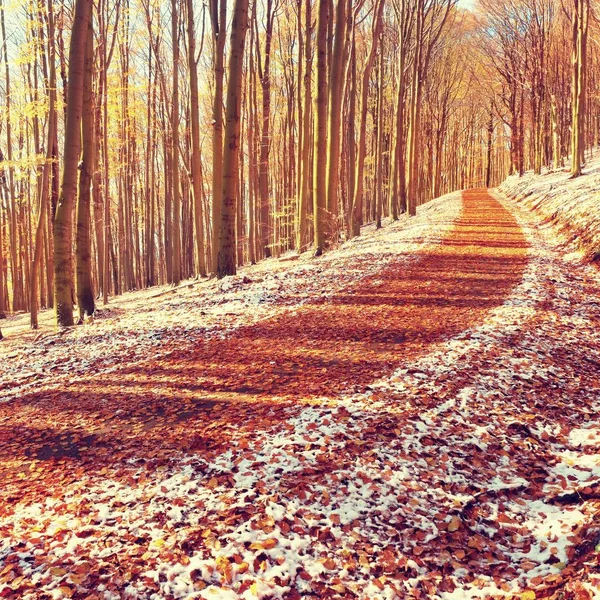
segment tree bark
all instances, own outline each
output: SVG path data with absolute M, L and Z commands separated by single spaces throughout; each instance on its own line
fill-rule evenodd
M 41 267 L 47 217 L 48 195 L 53 149 L 53 143 L 56 132 L 57 115 L 56 110 L 56 78 L 54 32 L 54 18 L 51 0 L 48 3 L 48 61 L 49 65 L 48 94 L 49 103 L 46 157 L 39 188 L 39 212 L 36 233 L 34 255 L 30 272 L 30 325 L 32 329 L 38 329 L 38 273 Z M 0 316 L 3 312 L 3 281 L 2 241 L 0 235 Z
M 181 279 L 181 199 L 179 161 L 179 34 L 177 4 L 177 0 L 171 0 L 172 18 L 173 74 L 173 92 L 171 122 L 172 136 L 172 163 L 171 167 L 173 203 L 172 222 L 172 285 L 178 285 Z
M 76 235 L 76 290 L 80 321 L 94 313 L 95 307 L 92 280 L 90 217 L 91 186 L 95 161 L 94 118 L 93 69 L 94 62 L 92 17 L 90 15 L 85 52 L 85 67 L 83 85 L 82 129 L 83 151 L 80 166 L 79 192 L 76 215 L 77 222 Z
M 340 174 L 340 131 L 342 111 L 343 66 L 345 35 L 347 20 L 347 11 L 349 7 L 347 0 L 337 0 L 336 18 L 329 90 L 329 109 L 327 169 L 327 213 L 326 242 L 335 241 L 334 237 L 338 235 L 338 193 Z
M 357 164 L 356 168 L 354 196 L 352 204 L 350 234 L 353 237 L 360 235 L 360 228 L 362 224 L 364 184 L 364 166 L 366 154 L 366 132 L 369 84 L 371 73 L 377 52 L 383 20 L 383 14 L 384 0 L 376 0 L 375 12 L 372 30 L 371 44 L 363 72 L 361 86 L 361 91 L 359 109 L 360 126 L 359 133 Z
M 303 103 L 304 107 L 302 115 L 302 145 L 298 151 L 301 156 L 300 161 L 298 192 L 298 209 L 296 239 L 296 249 L 299 253 L 308 246 L 308 227 L 307 218 L 309 195 L 311 187 L 310 148 L 312 142 L 311 131 L 311 115 L 312 93 L 311 86 L 312 58 L 311 39 L 312 19 L 311 0 L 305 0 L 305 25 L 304 48 Z
M 219 244 L 217 262 L 217 278 L 236 274 L 236 209 L 239 153 L 240 120 L 243 74 L 243 61 L 246 32 L 248 25 L 248 0 L 235 0 L 230 41 L 229 75 L 227 93 L 225 144 L 223 155 L 223 169 L 222 192 L 223 203 L 219 231 Z
M 76 0 L 74 19 L 69 50 L 67 111 L 65 129 L 63 179 L 54 223 L 54 307 L 57 326 L 73 326 L 73 304 L 72 215 L 74 202 L 77 194 L 77 168 L 81 146 L 81 125 L 85 52 L 86 39 L 92 4 L 91 0 Z
M 191 138 L 192 145 L 191 175 L 192 179 L 194 206 L 194 216 L 196 232 L 196 249 L 198 273 L 201 277 L 206 275 L 206 265 L 204 249 L 204 233 L 202 207 L 202 184 L 200 142 L 199 107 L 197 64 L 195 56 L 195 42 L 194 23 L 193 0 L 187 0 L 188 40 L 188 62 L 190 81 Z
M 319 10 L 317 24 L 317 92 L 315 100 L 316 130 L 314 156 L 314 186 L 313 190 L 314 220 L 314 239 L 315 255 L 318 256 L 322 254 L 325 245 L 324 230 L 327 216 L 326 209 L 326 201 L 327 187 L 326 183 L 327 169 L 327 46 L 327 39 L 329 15 L 329 0 L 319 0 Z
M 212 191 L 213 195 L 212 212 L 213 222 L 212 241 L 212 271 L 216 273 L 219 242 L 219 233 L 221 220 L 223 168 L 223 96 L 224 74 L 224 53 L 226 30 L 226 0 L 210 0 L 209 5 L 213 31 L 214 49 L 213 66 L 215 89 L 213 104 L 213 156 Z
M 8 58 L 4 2 L 0 0 L 0 23 L 2 31 L 3 45 L 3 53 L 5 72 L 5 117 L 7 148 L 8 172 L 9 216 L 10 248 L 10 262 L 12 275 L 13 311 L 19 310 L 22 304 L 21 291 L 21 278 L 18 266 L 17 231 L 17 211 L 15 189 L 13 160 L 12 141 L 11 98 L 10 72 Z
M 264 65 L 261 66 L 259 46 L 260 42 L 257 34 L 256 38 L 259 76 L 262 89 L 262 117 L 260 147 L 259 173 L 260 219 L 261 243 L 264 257 L 268 258 L 272 254 L 269 240 L 270 220 L 269 173 L 269 158 L 271 143 L 270 123 L 271 119 L 271 83 L 270 74 L 271 52 L 274 16 L 273 7 L 273 0 L 266 0 L 266 21 L 265 38 Z

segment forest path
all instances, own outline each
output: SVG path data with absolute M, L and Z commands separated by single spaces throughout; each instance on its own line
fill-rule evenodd
M 0 492 L 0 568 L 0 590 L 15 590 L 15 597 L 38 598 L 63 586 L 65 595 L 92 592 L 102 599 L 105 590 L 141 598 L 184 598 L 195 592 L 206 598 L 268 597 L 309 598 L 475 597 L 573 585 L 590 586 L 584 563 L 594 545 L 595 491 L 600 478 L 600 456 L 593 453 L 600 434 L 598 415 L 600 348 L 597 305 L 600 279 L 585 267 L 567 264 L 527 221 L 485 190 L 464 192 L 460 216 L 437 244 L 422 244 L 409 260 L 391 261 L 384 269 L 341 291 L 220 336 L 174 347 L 169 354 L 130 368 L 123 356 L 123 368 L 108 377 L 101 374 L 48 391 L 28 393 L 0 407 L 0 476 L 7 483 Z
M 105 372 L 61 384 L 58 388 L 25 394 L 0 409 L 10 417 L 12 433 L 4 431 L 3 444 L 34 459 L 81 457 L 97 470 L 112 465 L 116 452 L 121 462 L 141 455 L 147 458 L 190 448 L 222 452 L 229 443 L 227 429 L 245 427 L 251 430 L 264 419 L 284 420 L 305 404 L 329 402 L 349 393 L 364 393 L 370 384 L 430 350 L 432 346 L 482 322 L 490 310 L 502 303 L 522 276 L 527 260 L 527 242 L 514 217 L 483 189 L 463 193 L 461 215 L 439 243 L 423 244 L 410 258 L 406 257 L 328 297 L 311 299 L 295 309 L 241 327 L 221 337 L 206 337 L 189 345 L 183 338 L 164 355 L 128 365 L 126 356 L 116 357 L 124 364 L 108 376 Z M 225 428 L 216 439 L 206 431 L 213 431 L 217 422 Z M 32 440 L 32 448 L 23 448 L 23 440 Z

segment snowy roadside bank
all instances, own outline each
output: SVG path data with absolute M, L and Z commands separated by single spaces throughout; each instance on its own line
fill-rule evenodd
M 550 228 L 557 232 L 567 252 L 574 253 L 575 257 L 588 261 L 592 260 L 596 261 L 600 260 L 600 157 L 590 161 L 579 178 L 572 179 L 567 170 L 545 171 L 540 175 L 535 175 L 532 171 L 525 173 L 523 177 L 511 176 L 497 189 L 501 192 L 537 216 L 541 229 Z
M 161 286 L 129 293 L 111 300 L 107 307 L 100 306 L 94 322 L 60 333 L 54 333 L 51 310 L 40 312 L 40 332 L 29 331 L 29 314 L 16 315 L 1 323 L 5 338 L 0 346 L 0 402 L 46 384 L 53 388 L 65 380 L 72 381 L 98 372 L 109 373 L 148 358 L 168 355 L 174 343 L 181 347 L 182 339 L 190 344 L 207 337 L 227 335 L 239 327 L 272 317 L 283 311 L 291 311 L 316 298 L 324 298 L 355 284 L 363 278 L 378 272 L 401 257 L 406 257 L 424 245 L 434 244 L 441 239 L 457 219 L 462 207 L 461 196 L 460 191 L 437 199 L 420 208 L 417 217 L 409 221 L 404 214 L 396 223 L 389 222 L 379 231 L 371 224 L 363 228 L 362 235 L 315 259 L 308 251 L 290 260 L 271 258 L 254 265 L 242 267 L 236 276 L 220 280 L 188 280 L 176 288 Z

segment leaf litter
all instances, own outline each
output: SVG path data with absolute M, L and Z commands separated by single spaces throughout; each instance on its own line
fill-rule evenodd
M 567 264 L 517 207 L 483 192 L 471 192 L 436 203 L 422 212 L 411 229 L 401 225 L 365 243 L 374 251 L 364 259 L 368 264 L 383 244 L 389 254 L 373 269 L 346 280 L 323 298 L 278 296 L 264 313 L 234 319 L 237 328 L 190 333 L 186 344 L 172 336 L 154 358 L 131 365 L 118 341 L 113 364 L 87 376 L 21 389 L 2 406 L 0 448 L 5 485 L 0 500 L 0 597 L 37 598 L 430 598 L 545 597 L 568 593 L 583 599 L 597 596 L 597 486 L 600 481 L 600 457 L 597 452 L 599 381 L 598 274 L 588 266 Z M 344 248 L 331 271 L 338 275 L 356 263 L 357 248 Z M 298 291 L 311 284 L 297 273 L 281 277 Z M 142 334 L 138 353 L 156 348 Z M 309 263 L 306 279 L 316 277 Z

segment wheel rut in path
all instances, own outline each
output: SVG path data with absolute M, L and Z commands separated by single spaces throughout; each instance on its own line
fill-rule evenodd
M 528 244 L 514 217 L 484 190 L 465 191 L 461 216 L 439 244 L 424 246 L 409 260 L 401 260 L 358 285 L 326 299 L 310 301 L 294 311 L 236 330 L 231 337 L 207 339 L 192 347 L 175 348 L 170 355 L 112 373 L 110 379 L 100 374 L 53 391 L 28 394 L 0 407 L 0 477 L 19 471 L 26 474 L 33 459 L 59 462 L 62 476 L 55 480 L 52 467 L 39 474 L 33 483 L 26 476 L 6 487 L 2 496 L 25 498 L 45 484 L 48 489 L 77 478 L 77 473 L 121 468 L 125 459 L 141 457 L 150 463 L 164 462 L 182 450 L 210 455 L 226 449 L 230 430 L 251 440 L 256 430 L 280 425 L 304 404 L 334 399 L 340 394 L 364 391 L 370 383 L 426 352 L 432 346 L 484 321 L 489 311 L 503 302 L 521 278 L 527 262 Z

